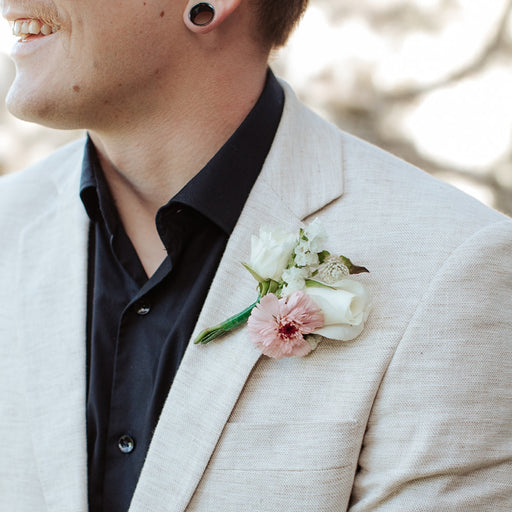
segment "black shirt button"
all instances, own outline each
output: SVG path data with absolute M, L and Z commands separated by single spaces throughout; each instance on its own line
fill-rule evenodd
M 135 448 L 135 442 L 133 438 L 128 435 L 124 435 L 119 438 L 118 443 L 118 447 L 122 453 L 127 454 L 131 453 Z
M 135 305 L 135 309 L 137 314 L 141 316 L 145 316 L 146 315 L 150 312 L 151 308 L 150 304 L 144 302 L 140 302 Z

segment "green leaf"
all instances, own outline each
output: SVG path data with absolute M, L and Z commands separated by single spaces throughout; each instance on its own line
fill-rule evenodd
M 330 256 L 330 252 L 326 250 L 322 251 L 323 252 L 318 253 L 319 262 L 320 264 L 324 263 L 326 259 Z
M 258 288 L 260 297 L 262 297 L 269 293 L 270 284 L 270 280 L 260 281 Z
M 349 268 L 350 274 L 355 275 L 353 274 L 368 273 L 371 272 L 366 268 L 365 267 L 352 265 L 352 266 L 353 267 Z
M 322 282 L 312 279 L 306 279 L 305 282 L 306 287 L 311 288 L 315 287 L 320 288 L 336 289 L 334 287 Z
M 369 273 L 369 270 L 364 267 L 360 266 L 357 266 L 352 263 L 350 259 L 342 255 L 338 256 L 347 267 L 351 275 L 363 273 Z
M 275 294 L 278 289 L 280 285 L 277 281 L 273 280 L 270 280 L 269 283 L 269 288 L 267 292 L 267 293 L 271 293 Z
M 258 274 L 246 263 L 242 262 L 242 264 L 250 273 L 254 278 L 254 279 L 260 283 L 265 281 L 265 279 L 263 278 Z
M 338 256 L 347 267 L 350 270 L 351 267 L 353 266 L 352 263 L 349 258 L 346 257 L 342 255 Z

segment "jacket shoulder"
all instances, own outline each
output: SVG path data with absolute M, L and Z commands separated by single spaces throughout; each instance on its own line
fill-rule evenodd
M 39 162 L 25 169 L 0 177 L 0 222 L 7 217 L 33 216 L 34 212 L 48 207 L 54 197 L 70 186 L 78 185 L 84 146 L 84 140 L 80 139 L 64 146 Z
M 383 222 L 388 222 L 390 227 L 400 224 L 414 225 L 431 233 L 450 233 L 461 240 L 489 224 L 511 219 L 451 185 L 438 179 L 418 168 L 383 150 L 344 132 L 341 132 L 344 164 L 345 199 L 367 198 L 364 201 L 374 217 L 380 217 Z

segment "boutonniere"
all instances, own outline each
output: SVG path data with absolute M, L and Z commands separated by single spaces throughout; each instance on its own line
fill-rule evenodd
M 277 359 L 293 356 L 304 356 L 311 352 L 323 338 L 344 341 L 352 340 L 362 332 L 370 310 L 370 297 L 364 286 L 355 280 L 349 279 L 350 275 L 368 272 L 365 267 L 356 266 L 345 256 L 332 254 L 324 249 L 326 233 L 317 218 L 307 227 L 294 234 L 275 229 L 260 228 L 259 236 L 252 236 L 250 263 L 242 263 L 257 281 L 258 299 L 243 311 L 219 324 L 201 332 L 193 343 L 205 344 L 247 322 L 250 340 L 263 354 Z

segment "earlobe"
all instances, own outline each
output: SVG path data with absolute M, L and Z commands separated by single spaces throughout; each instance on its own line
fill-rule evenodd
M 199 2 L 196 0 L 188 0 L 184 13 L 183 20 L 187 28 L 191 31 L 198 34 L 202 34 L 210 32 L 219 26 L 240 4 L 242 0 L 211 0 L 207 2 Z
M 189 14 L 189 20 L 193 25 L 201 27 L 209 25 L 213 20 L 215 16 L 215 10 L 213 6 L 209 3 L 201 2 L 196 4 L 190 9 Z

